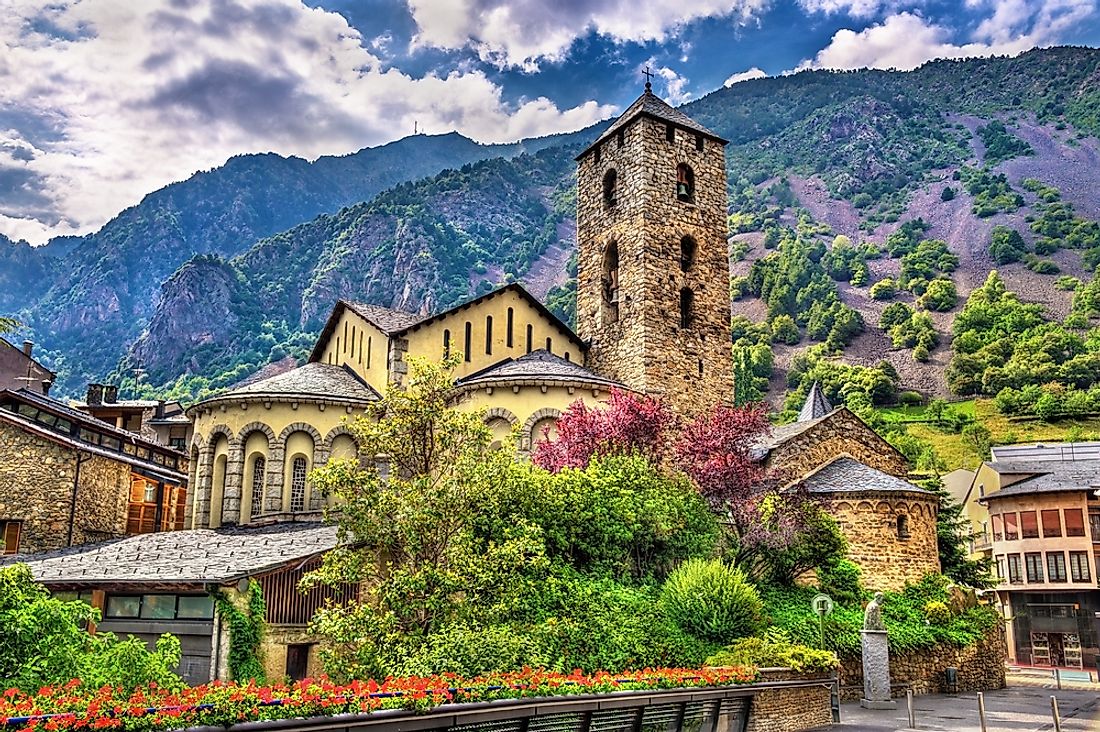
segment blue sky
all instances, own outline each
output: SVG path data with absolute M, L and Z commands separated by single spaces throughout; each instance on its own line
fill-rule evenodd
M 1018 53 L 1031 47 L 1058 44 L 1100 45 L 1100 0 L 453 0 L 58 0 L 50 3 L 8 0 L 0 25 L 0 233 L 37 244 L 55 235 L 89 233 L 152 190 L 242 153 L 271 151 L 310 158 L 380 144 L 412 133 L 414 121 L 430 134 L 456 130 L 487 143 L 580 128 L 623 109 L 641 90 L 643 66 L 655 71 L 654 90 L 678 104 L 738 80 L 806 68 L 913 68 L 932 58 Z

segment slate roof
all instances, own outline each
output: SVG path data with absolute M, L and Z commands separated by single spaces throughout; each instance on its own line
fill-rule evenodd
M 5 557 L 5 562 L 16 560 L 26 563 L 37 580 L 46 584 L 66 585 L 223 584 L 262 573 L 334 548 L 337 544 L 337 526 L 313 523 L 291 523 L 259 528 L 238 528 L 206 529 L 160 532 L 40 554 Z
M 762 459 L 772 450 L 817 425 L 831 415 L 826 415 L 815 419 L 806 421 L 798 421 L 774 427 L 769 435 L 759 440 L 753 447 L 754 456 L 758 459 Z
M 287 372 L 234 389 L 213 399 L 247 396 L 252 397 L 268 395 L 279 397 L 297 395 L 357 402 L 378 400 L 381 396 L 376 390 L 345 367 L 316 362 L 312 362 Z
M 481 371 L 470 375 L 458 381 L 457 386 L 462 386 L 494 382 L 517 382 L 531 380 L 555 380 L 602 384 L 611 387 L 624 387 L 620 383 L 602 376 L 578 364 L 553 354 L 542 348 L 515 359 L 509 358 Z
M 1034 461 L 990 462 L 984 463 L 1002 475 L 1033 475 L 986 495 L 986 499 L 1032 494 L 1071 491 L 1088 491 L 1100 488 L 1100 459 L 1071 461 L 1056 461 L 1052 460 Z
M 905 492 L 930 493 L 926 490 L 901 479 L 868 466 L 848 456 L 841 456 L 799 481 L 811 493 L 828 494 L 871 491 L 880 492 Z
M 362 317 L 388 336 L 401 331 L 423 320 L 425 316 L 375 305 L 351 301 L 341 301 L 345 306 Z
M 595 141 L 584 150 L 576 159 L 583 157 L 587 152 L 600 143 L 616 134 L 619 129 L 627 125 L 639 116 L 647 116 L 668 122 L 680 127 L 702 134 L 724 144 L 729 142 L 682 112 L 672 107 L 659 97 L 653 94 L 647 83 L 645 92 L 629 106 L 611 126 Z
M 799 422 L 805 422 L 817 419 L 825 416 L 832 412 L 834 408 L 823 393 L 818 382 L 816 380 L 812 386 L 800 411 L 797 420 Z

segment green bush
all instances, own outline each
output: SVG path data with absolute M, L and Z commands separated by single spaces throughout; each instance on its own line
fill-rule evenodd
M 918 406 L 924 404 L 924 398 L 921 393 L 914 391 L 904 391 L 898 394 L 898 403 L 903 406 Z
M 771 341 L 774 343 L 784 343 L 790 345 L 794 345 L 798 343 L 801 337 L 798 327 L 792 317 L 785 314 L 775 316 L 772 322 L 771 329 Z
M 1020 234 L 1016 230 L 1002 226 L 995 226 L 992 232 L 989 253 L 996 264 L 1006 264 L 1012 262 L 1020 261 L 1027 254 L 1027 246 Z
M 869 290 L 869 294 L 873 300 L 888 300 L 893 298 L 897 292 L 897 286 L 895 280 L 891 278 L 885 278 L 874 283 Z
M 941 312 L 951 310 L 957 304 L 958 298 L 956 287 L 950 279 L 935 279 L 930 282 L 923 295 L 918 298 L 917 303 L 920 307 Z
M 1027 265 L 1030 270 L 1038 274 L 1051 275 L 1060 272 L 1059 266 L 1054 261 L 1035 258 L 1032 258 Z
M 793 643 L 788 633 L 779 628 L 770 628 L 760 637 L 751 637 L 742 639 L 726 647 L 706 660 L 706 665 L 712 667 L 735 666 L 752 666 L 758 668 L 789 668 L 798 673 L 815 673 L 824 674 L 832 671 L 839 666 L 839 660 L 833 652 Z
M 956 196 L 956 192 L 954 188 L 947 186 L 941 192 L 941 201 L 946 202 L 953 200 Z
M 1067 275 L 1062 275 L 1057 278 L 1054 285 L 1055 289 L 1066 291 L 1074 291 L 1082 283 L 1079 279 L 1075 277 Z
M 945 625 L 949 623 L 951 619 L 951 614 L 948 605 L 944 602 L 937 600 L 930 600 L 924 604 L 924 613 L 928 622 L 935 625 Z
M 836 602 L 846 605 L 858 605 L 864 595 L 860 585 L 861 571 L 856 564 L 845 558 L 838 558 L 818 569 L 817 574 L 819 585 L 822 592 L 828 595 Z
M 661 594 L 661 604 L 667 616 L 684 631 L 702 639 L 717 642 L 727 642 L 733 639 L 752 635 L 759 627 L 763 606 L 756 589 L 739 569 L 730 567 L 720 561 L 692 559 L 682 564 L 666 579 Z

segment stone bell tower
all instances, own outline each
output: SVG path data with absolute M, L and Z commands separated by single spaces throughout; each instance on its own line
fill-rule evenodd
M 577 242 L 578 246 L 577 324 L 579 335 L 591 343 L 586 365 L 643 393 L 664 396 L 678 412 L 690 416 L 721 402 L 733 402 L 727 221 L 727 196 L 724 149 L 727 142 L 658 98 L 647 83 L 645 91 L 599 139 L 578 156 Z

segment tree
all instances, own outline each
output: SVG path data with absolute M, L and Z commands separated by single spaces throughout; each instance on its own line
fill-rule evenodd
M 874 283 L 869 290 L 869 294 L 873 300 L 888 300 L 893 298 L 897 292 L 897 286 L 894 278 L 885 278 Z
M 0 334 L 10 333 L 17 329 L 20 325 L 19 321 L 9 318 L 0 316 Z
M 922 487 L 935 493 L 939 500 L 939 511 L 937 517 L 937 542 L 942 574 L 962 585 L 977 588 L 987 588 L 993 586 L 994 581 L 991 575 L 991 558 L 970 559 L 969 543 L 975 536 L 968 519 L 963 513 L 963 507 L 950 495 L 939 476 L 922 483 Z
M 948 311 L 955 307 L 958 299 L 957 290 L 952 280 L 944 278 L 938 278 L 929 282 L 925 292 L 916 300 L 919 306 L 930 310 L 941 311 Z
M 515 459 L 510 451 L 492 449 L 492 433 L 478 413 L 448 408 L 453 386 L 451 372 L 458 362 L 455 355 L 436 365 L 412 357 L 406 386 L 393 388 L 350 426 L 363 454 L 381 457 L 363 466 L 348 460 L 333 461 L 310 474 L 315 487 L 340 499 L 341 509 L 337 515 L 339 547 L 325 555 L 321 568 L 307 577 L 306 584 L 322 582 L 338 589 L 351 582 L 361 585 L 359 601 L 325 608 L 314 619 L 313 629 L 330 639 L 329 663 L 344 674 L 365 677 L 385 675 L 395 654 L 394 643 L 416 644 L 487 596 L 530 563 L 538 564 L 542 550 L 529 523 L 517 517 L 508 536 L 498 543 L 480 542 L 475 526 L 507 481 Z
M 799 330 L 794 320 L 790 315 L 777 315 L 772 321 L 771 332 L 771 338 L 772 342 L 780 342 L 790 345 L 794 345 L 798 343 L 801 337 Z
M 583 468 L 596 456 L 641 454 L 657 465 L 667 456 L 671 431 L 677 423 L 677 417 L 662 400 L 617 389 L 612 389 L 608 401 L 599 407 L 590 407 L 580 400 L 573 402 L 556 422 L 557 437 L 540 442 L 536 447 L 531 459 L 535 464 L 545 469 L 556 472 L 568 467 Z
M 941 192 L 941 201 L 946 202 L 950 201 L 954 199 L 956 195 L 956 191 L 953 187 L 947 186 Z
M 995 226 L 992 232 L 989 252 L 995 263 L 1001 265 L 1022 260 L 1027 251 L 1027 246 L 1019 232 L 1014 229 L 1003 226 Z
M 86 624 L 100 621 L 100 612 L 82 601 L 66 601 L 52 597 L 46 588 L 35 582 L 27 565 L 16 564 L 0 568 L 0 686 L 31 692 L 44 686 L 65 684 L 74 679 L 85 688 L 97 689 L 105 685 L 124 687 L 129 690 L 152 682 L 167 688 L 182 688 L 182 682 L 173 670 L 181 660 L 179 639 L 166 634 L 159 639 L 153 652 L 148 651 L 143 642 L 133 637 L 121 642 L 111 633 L 88 634 Z

